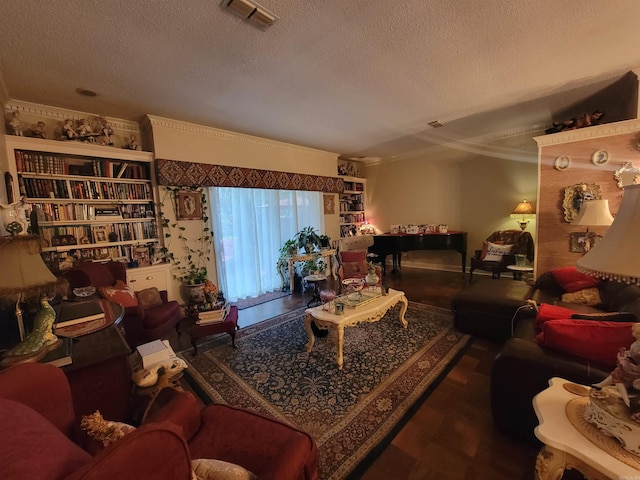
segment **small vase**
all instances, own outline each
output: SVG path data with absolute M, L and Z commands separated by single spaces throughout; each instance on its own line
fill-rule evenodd
M 365 280 L 368 286 L 373 287 L 377 285 L 379 281 L 379 276 L 374 272 L 369 272 L 365 278 Z
M 205 303 L 205 290 L 204 292 L 205 283 L 190 285 L 184 284 L 188 291 L 189 300 L 191 304 L 200 304 Z

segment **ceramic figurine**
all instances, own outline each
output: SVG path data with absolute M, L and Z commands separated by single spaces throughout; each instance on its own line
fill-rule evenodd
M 88 119 L 84 118 L 80 121 L 80 125 L 78 128 L 77 133 L 81 139 L 93 143 L 97 142 L 94 135 Z
M 31 133 L 33 137 L 38 138 L 46 139 L 47 137 L 45 130 L 45 124 L 43 121 L 39 121 L 36 125 L 32 130 Z
M 137 150 L 138 148 L 138 146 L 135 135 L 130 135 L 128 145 L 125 147 L 131 150 Z
M 63 139 L 68 140 L 72 140 L 76 138 L 78 136 L 76 131 L 74 127 L 74 121 L 71 119 L 66 119 L 64 122 L 62 129 L 62 133 Z
M 13 111 L 8 122 L 9 131 L 14 135 L 19 136 L 23 136 L 22 122 L 18 111 Z
M 103 116 L 99 116 L 99 120 L 101 124 L 100 132 L 105 138 L 104 145 L 108 145 L 113 146 L 113 141 L 110 136 L 113 135 L 113 130 L 110 125 L 108 121 Z

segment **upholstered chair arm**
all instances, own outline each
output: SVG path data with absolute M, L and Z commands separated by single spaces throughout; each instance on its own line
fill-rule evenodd
M 65 480 L 111 480 L 119 478 L 141 479 L 146 478 L 157 480 L 167 479 L 172 480 L 180 479 L 189 480 L 191 476 L 191 461 L 188 447 L 179 427 L 167 422 L 160 422 L 141 427 L 123 437 L 100 452 L 89 462 L 73 473 Z
M 160 290 L 159 292 L 163 303 L 168 303 L 168 292 L 165 290 Z
M 36 411 L 44 417 L 69 438 L 74 438 L 76 433 L 74 406 L 69 385 L 65 375 L 60 368 L 48 364 L 38 363 L 25 363 L 15 365 L 7 369 L 0 371 L 0 397 L 16 401 L 26 405 Z
M 178 426 L 182 429 L 184 436 L 189 440 L 201 427 L 200 411 L 202 407 L 191 392 L 179 391 L 168 387 L 161 390 L 147 410 L 146 417 L 142 419 L 143 424 L 150 424 L 155 422 L 166 421 Z

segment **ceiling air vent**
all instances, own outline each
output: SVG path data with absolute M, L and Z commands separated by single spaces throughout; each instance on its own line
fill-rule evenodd
M 225 9 L 235 14 L 263 30 L 267 29 L 275 22 L 278 17 L 273 14 L 263 7 L 256 3 L 248 0 L 223 0 L 221 6 Z
M 427 124 L 434 128 L 437 128 L 445 126 L 446 125 L 442 122 L 438 120 L 437 120 L 430 122 Z

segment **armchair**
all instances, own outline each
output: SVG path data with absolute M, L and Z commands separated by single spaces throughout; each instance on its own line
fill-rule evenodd
M 180 333 L 179 324 L 183 317 L 182 311 L 177 301 L 168 301 L 167 292 L 163 290 L 159 292 L 161 300 L 150 306 L 145 306 L 138 304 L 137 300 L 130 305 L 124 305 L 125 314 L 121 324 L 125 332 L 125 336 L 130 347 L 134 348 L 139 345 L 160 338 L 171 329 L 175 327 L 177 332 Z M 105 287 L 114 287 L 119 281 L 126 284 L 126 269 L 123 263 L 110 261 L 105 263 L 83 262 L 64 273 L 72 289 L 80 287 L 91 285 L 99 289 Z
M 516 264 L 515 255 L 525 255 L 528 261 L 533 261 L 534 255 L 534 244 L 532 235 L 524 230 L 510 230 L 494 231 L 483 243 L 483 250 L 475 250 L 475 255 L 471 258 L 470 267 L 470 280 L 472 279 L 474 270 L 478 269 L 491 272 L 494 279 L 499 279 L 502 272 L 508 272 L 507 266 Z M 499 260 L 484 259 L 487 251 L 487 247 L 489 243 L 497 245 L 513 245 L 510 252 L 501 256 Z M 517 272 L 513 272 L 515 280 Z
M 79 480 L 137 479 L 141 478 L 191 480 L 191 459 L 212 458 L 237 464 L 253 472 L 262 480 L 317 480 L 318 455 L 315 443 L 309 435 L 262 415 L 224 405 L 210 405 L 203 408 L 193 394 L 168 388 L 162 389 L 142 426 L 92 455 L 93 441 L 82 435 L 78 427 L 68 383 L 63 372 L 52 365 L 26 362 L 0 372 L 0 434 L 7 446 L 0 451 L 0 470 L 4 480 L 20 480 L 25 478 Z
M 368 273 L 367 250 L 345 250 L 339 252 L 338 256 L 340 265 L 338 270 L 338 274 L 341 281 L 348 278 L 357 278 L 364 279 Z M 376 274 L 379 278 L 378 283 L 379 287 L 382 283 L 382 267 L 376 264 L 375 269 Z

